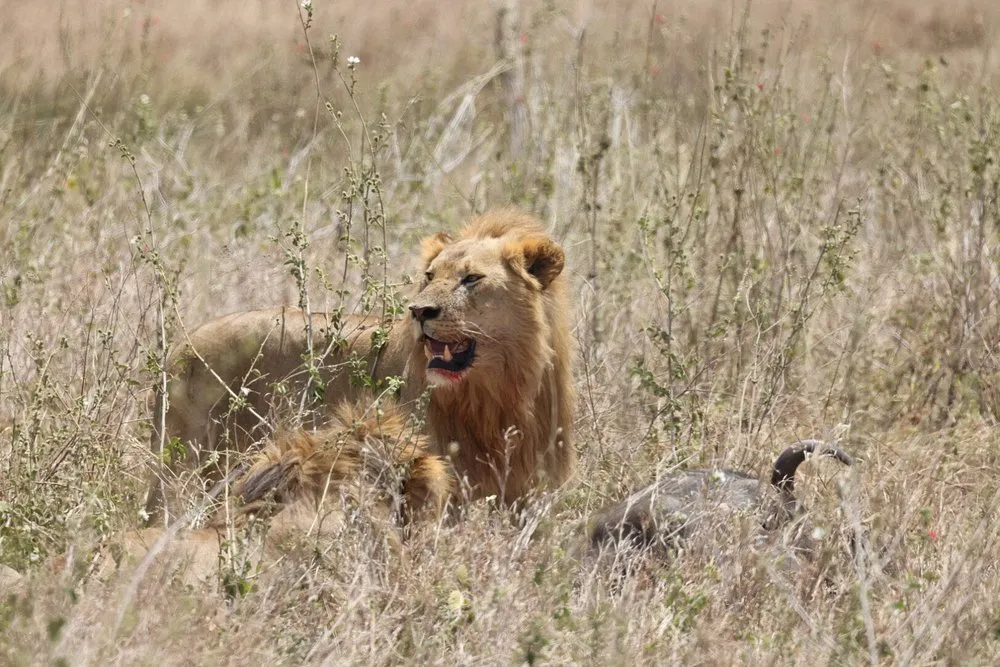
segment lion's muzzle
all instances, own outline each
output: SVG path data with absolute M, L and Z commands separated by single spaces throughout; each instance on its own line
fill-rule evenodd
M 413 318 L 421 324 L 428 320 L 437 318 L 440 314 L 441 310 L 438 308 L 430 306 L 425 306 L 411 305 L 409 309 Z

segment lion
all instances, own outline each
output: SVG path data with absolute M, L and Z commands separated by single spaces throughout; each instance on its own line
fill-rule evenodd
M 275 561 L 289 541 L 306 538 L 328 543 L 347 525 L 349 515 L 367 517 L 367 524 L 394 547 L 412 524 L 440 520 L 455 485 L 448 462 L 431 453 L 426 435 L 414 431 L 402 410 L 390 403 L 365 411 L 356 404 L 344 403 L 335 410 L 331 426 L 314 432 L 296 430 L 278 436 L 256 455 L 245 473 L 234 482 L 233 496 L 203 529 L 182 531 L 177 523 L 170 527 L 149 527 L 124 533 L 99 558 L 97 577 L 106 580 L 122 563 L 160 560 L 179 567 L 180 577 L 190 585 L 216 582 L 227 543 L 251 521 L 265 522 L 266 528 L 262 541 L 243 543 L 241 566 L 249 570 Z
M 169 483 L 170 473 L 197 469 L 208 482 L 222 478 L 227 451 L 244 451 L 271 429 L 275 404 L 285 397 L 300 397 L 305 387 L 322 383 L 322 399 L 328 405 L 359 399 L 351 374 L 361 368 L 377 382 L 394 375 L 405 380 L 398 399 L 411 411 L 421 409 L 427 392 L 424 428 L 434 452 L 449 459 L 461 483 L 463 500 L 493 496 L 501 504 L 514 503 L 537 488 L 556 487 L 567 481 L 576 461 L 572 438 L 572 350 L 563 251 L 532 216 L 505 209 L 473 218 L 453 237 L 440 232 L 422 241 L 422 278 L 406 317 L 386 323 L 372 317 L 311 313 L 284 307 L 227 315 L 199 327 L 168 357 L 166 391 L 156 391 L 151 445 L 158 463 L 147 498 L 146 511 L 150 521 L 167 523 L 179 511 Z M 318 374 L 305 373 L 304 359 L 317 358 Z
M 415 520 L 441 517 L 454 485 L 449 463 L 430 452 L 427 437 L 415 431 L 401 410 L 391 405 L 380 405 L 365 413 L 358 405 L 345 402 L 335 412 L 335 425 L 318 431 L 294 430 L 279 437 L 258 454 L 247 472 L 235 485 L 235 493 L 240 503 L 239 513 L 271 517 L 274 524 L 282 530 L 316 532 L 325 501 L 337 495 L 355 505 L 372 501 L 385 507 L 394 523 L 405 527 Z

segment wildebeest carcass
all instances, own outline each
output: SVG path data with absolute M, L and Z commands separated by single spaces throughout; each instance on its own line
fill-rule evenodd
M 834 457 L 845 465 L 852 465 L 852 458 L 837 445 L 829 445 L 819 440 L 801 440 L 783 450 L 774 462 L 769 485 L 756 477 L 728 469 L 702 469 L 669 474 L 598 515 L 589 526 L 589 538 L 592 549 L 622 548 L 673 547 L 692 535 L 704 521 L 725 512 L 738 511 L 759 512 L 762 534 L 781 527 L 801 512 L 801 506 L 794 493 L 796 471 L 809 455 Z

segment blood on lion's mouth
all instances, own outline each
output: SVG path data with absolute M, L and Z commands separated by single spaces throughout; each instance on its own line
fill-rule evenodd
M 469 339 L 459 342 L 446 342 L 437 340 L 424 335 L 424 352 L 428 361 L 427 369 L 455 383 L 461 380 L 474 361 L 476 344 L 474 339 Z

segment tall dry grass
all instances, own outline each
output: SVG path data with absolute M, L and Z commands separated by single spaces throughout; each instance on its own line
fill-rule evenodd
M 993 2 L 789 2 L 521 3 L 511 54 L 523 68 L 523 98 L 511 99 L 494 39 L 495 7 L 482 3 L 314 4 L 311 22 L 294 2 L 65 2 L 52 6 L 7 0 L 0 12 L 0 486 L 0 562 L 27 574 L 27 582 L 0 602 L 0 655 L 10 664 L 451 663 L 996 663 L 998 656 L 997 418 L 1000 411 L 999 167 L 998 8 Z M 359 528 L 334 544 L 309 544 L 257 577 L 247 595 L 184 588 L 158 569 L 136 583 L 131 568 L 104 581 L 89 576 L 92 551 L 137 521 L 148 457 L 146 391 L 156 381 L 163 349 L 216 313 L 299 301 L 305 292 L 314 310 L 374 308 L 390 287 L 405 290 L 415 240 L 486 208 L 511 202 L 537 213 L 566 247 L 575 300 L 580 465 L 576 478 L 527 529 L 479 506 L 460 524 L 419 530 L 396 556 Z M 860 461 L 851 475 L 821 464 L 804 470 L 801 492 L 827 536 L 814 560 L 791 566 L 778 550 L 752 546 L 753 517 L 717 525 L 667 562 L 651 560 L 625 581 L 576 553 L 586 516 L 665 470 L 715 464 L 762 472 L 791 438 L 835 435 Z M 840 528 L 865 527 L 859 557 L 843 552 Z M 508 140 L 512 109 L 526 120 L 526 142 Z M 69 552 L 68 566 L 54 570 L 51 559 Z

